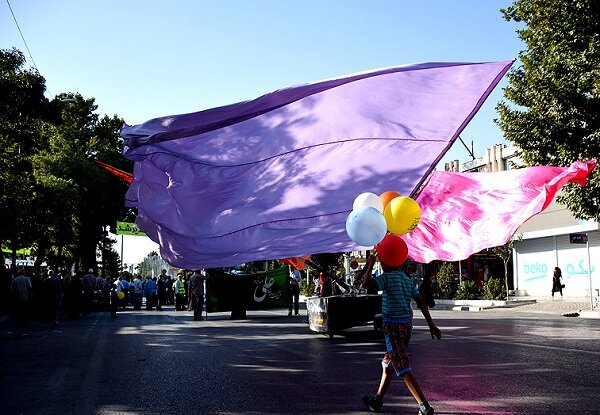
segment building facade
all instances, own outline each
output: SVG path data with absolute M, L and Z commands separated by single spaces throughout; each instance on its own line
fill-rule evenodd
M 599 295 L 600 289 L 600 230 L 597 222 L 580 220 L 574 217 L 568 209 L 554 200 L 546 210 L 536 215 L 523 224 L 514 235 L 523 238 L 515 244 L 513 255 L 513 287 L 519 294 L 540 297 L 550 297 L 552 293 L 552 280 L 554 268 L 559 267 L 562 271 L 564 288 L 563 297 L 586 298 Z M 464 172 L 491 172 L 508 170 L 522 165 L 513 148 L 501 145 L 486 149 L 485 156 L 463 163 L 456 161 L 446 163 L 445 170 Z M 554 295 L 560 297 L 559 292 Z

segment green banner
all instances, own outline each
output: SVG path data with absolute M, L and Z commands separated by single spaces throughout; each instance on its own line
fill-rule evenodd
M 134 223 L 124 222 L 117 222 L 116 230 L 116 234 L 126 235 L 141 236 L 146 236 L 146 234 L 138 228 L 136 227 Z
M 289 271 L 287 267 L 281 267 L 270 271 L 253 274 L 236 275 L 227 273 L 211 274 L 207 282 L 207 312 L 215 312 L 230 311 L 237 306 L 243 305 L 244 310 L 257 310 L 287 307 L 289 283 Z

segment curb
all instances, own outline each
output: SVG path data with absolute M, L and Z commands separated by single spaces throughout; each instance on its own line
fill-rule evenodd
M 580 310 L 579 313 L 579 317 L 581 318 L 600 319 L 600 310 Z
M 485 309 L 484 307 L 468 306 L 456 306 L 451 308 L 452 311 L 462 311 L 475 312 L 479 312 Z

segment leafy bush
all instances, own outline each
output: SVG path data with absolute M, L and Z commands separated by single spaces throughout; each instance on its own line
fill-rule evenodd
M 439 291 L 439 298 L 449 299 L 453 298 L 456 291 L 456 285 L 454 279 L 454 272 L 453 267 L 451 263 L 443 263 L 436 275 L 436 280 Z
M 307 280 L 305 276 L 302 277 L 300 284 L 300 294 L 301 294 L 305 296 L 313 296 L 314 294 L 314 290 L 315 288 L 313 283 L 307 284 Z
M 503 300 L 506 294 L 504 286 L 501 280 L 496 278 L 489 278 L 487 282 L 484 283 L 483 291 L 484 299 L 489 300 Z
M 455 299 L 460 300 L 471 300 L 476 298 L 479 294 L 479 290 L 475 282 L 471 280 L 464 280 L 459 286 L 457 291 L 455 295 Z

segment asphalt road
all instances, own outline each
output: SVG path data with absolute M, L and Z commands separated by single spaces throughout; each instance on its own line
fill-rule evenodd
M 40 322 L 32 322 L 24 328 L 5 323 L 0 326 L 0 414 L 354 414 L 365 413 L 361 401 L 362 395 L 375 392 L 381 371 L 382 337 L 367 327 L 352 329 L 342 336 L 329 337 L 309 332 L 303 316 L 288 317 L 286 309 L 264 312 L 249 312 L 246 320 L 230 320 L 227 313 L 210 315 L 208 321 L 194 322 L 188 312 L 123 312 L 113 321 L 107 313 L 96 313 L 80 320 L 62 322 L 58 328 L 44 328 Z M 444 333 L 441 341 L 431 341 L 424 320 L 417 314 L 411 345 L 411 361 L 414 371 L 437 414 L 600 414 L 600 320 L 588 320 L 512 310 L 490 310 L 477 313 L 432 310 L 432 315 Z M 384 413 L 417 413 L 416 405 L 400 380 L 395 380 L 385 400 Z

